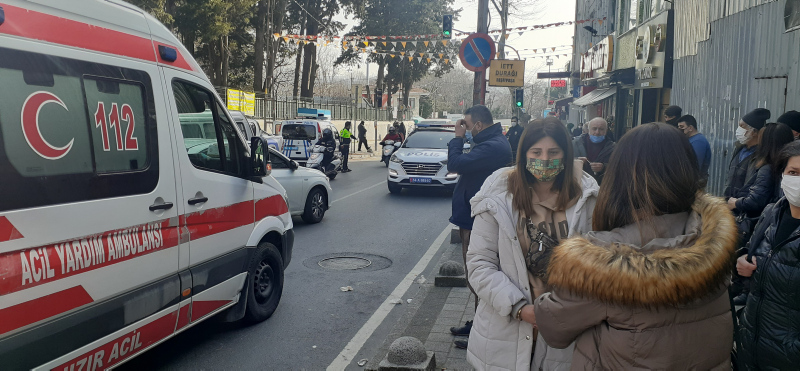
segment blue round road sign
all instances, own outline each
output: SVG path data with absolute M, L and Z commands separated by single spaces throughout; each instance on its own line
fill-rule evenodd
M 493 60 L 496 52 L 495 43 L 489 35 L 481 33 L 476 33 L 471 35 L 462 42 L 459 55 L 463 65 L 469 70 L 475 72 L 483 71 L 489 68 L 491 60 Z

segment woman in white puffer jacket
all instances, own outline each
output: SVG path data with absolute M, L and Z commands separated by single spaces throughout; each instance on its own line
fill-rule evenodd
M 471 200 L 472 213 L 475 219 L 467 257 L 468 279 L 480 300 L 469 339 L 467 359 L 477 370 L 569 370 L 573 346 L 566 349 L 549 348 L 542 338 L 535 335 L 535 317 L 532 304 L 535 298 L 546 291 L 546 269 L 549 253 L 559 240 L 589 232 L 592 224 L 591 217 L 599 187 L 594 179 L 582 171 L 580 160 L 573 160 L 573 151 L 569 133 L 561 122 L 553 117 L 532 122 L 524 131 L 518 150 L 516 166 L 498 170 L 485 181 L 480 191 Z

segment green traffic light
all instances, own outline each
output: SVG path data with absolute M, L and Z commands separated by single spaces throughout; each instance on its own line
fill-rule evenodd
M 450 31 L 444 31 L 444 35 L 449 36 L 450 35 Z
M 519 107 L 522 107 L 522 102 L 518 102 L 515 104 Z

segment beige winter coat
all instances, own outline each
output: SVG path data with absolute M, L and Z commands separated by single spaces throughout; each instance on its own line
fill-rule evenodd
M 591 232 L 584 238 L 571 238 L 561 243 L 554 251 L 548 269 L 551 292 L 540 296 L 535 303 L 536 320 L 541 334 L 550 346 L 565 347 L 575 341 L 572 370 L 731 370 L 730 355 L 732 346 L 733 326 L 726 286 L 732 266 L 737 230 L 733 217 L 721 199 L 705 195 L 698 197 L 692 212 L 659 216 L 655 222 L 656 230 L 631 225 L 608 232 Z
M 531 357 L 533 349 L 533 328 L 531 324 L 516 319 L 512 309 L 523 300 L 533 304 L 532 294 L 520 243 L 517 238 L 516 227 L 520 215 L 512 206 L 512 196 L 507 190 L 508 173 L 513 168 L 505 168 L 497 171 L 485 181 L 480 191 L 471 199 L 472 213 L 475 218 L 467 255 L 468 278 L 480 300 L 469 339 L 466 359 L 478 370 L 525 370 L 534 369 Z M 578 168 L 575 175 L 580 177 L 583 190 L 582 196 L 575 205 L 566 211 L 570 237 L 586 233 L 591 229 L 591 217 L 598 189 L 596 181 Z M 571 359 L 550 359 L 541 361 L 534 368 L 557 369 L 557 364 L 568 365 Z M 569 357 L 570 352 L 561 353 Z

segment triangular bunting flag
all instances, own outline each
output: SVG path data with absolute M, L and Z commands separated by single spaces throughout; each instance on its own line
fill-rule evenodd
M 412 41 L 411 43 L 416 49 L 417 42 L 416 41 Z
M 492 36 L 496 42 L 497 41 L 498 41 L 499 36 L 498 35 L 494 35 Z
M 509 34 L 505 34 L 505 39 L 507 40 L 509 36 Z
M 284 42 L 288 42 L 289 40 L 289 38 L 285 36 L 283 38 Z
M 443 58 L 443 54 L 441 53 L 437 55 L 440 57 L 438 58 Z
M 390 54 L 391 58 L 395 58 L 396 56 L 394 54 Z
M 400 54 L 402 56 L 404 56 L 405 52 L 406 51 L 401 51 Z
M 556 47 L 552 47 L 551 50 L 554 51 L 555 51 Z
M 275 39 L 276 40 L 280 38 L 280 33 L 274 33 L 273 36 Z
M 417 61 L 420 62 L 421 62 L 421 57 L 416 57 Z
M 425 41 L 423 42 L 425 46 L 426 48 L 429 44 L 429 41 Z
M 598 20 L 599 25 L 602 26 L 603 24 L 603 20 L 601 19 L 602 20 Z
M 412 61 L 413 59 L 412 55 L 411 57 L 410 55 L 408 58 L 409 61 Z
M 430 63 L 431 62 L 431 58 L 426 58 L 427 62 Z
M 406 46 L 407 42 L 401 42 L 401 43 L 404 49 Z
M 442 44 L 446 46 L 449 40 L 441 40 Z
M 420 57 L 424 56 L 424 53 L 420 53 L 422 52 L 418 53 Z
M 366 41 L 362 41 L 362 43 L 365 45 L 363 46 L 367 46 L 370 44 Z
M 444 63 L 447 64 L 449 64 L 449 59 L 444 59 Z
M 524 32 L 518 32 L 518 35 L 521 36 L 522 36 Z
M 387 44 L 387 42 L 383 41 L 382 44 L 384 46 L 388 45 Z

